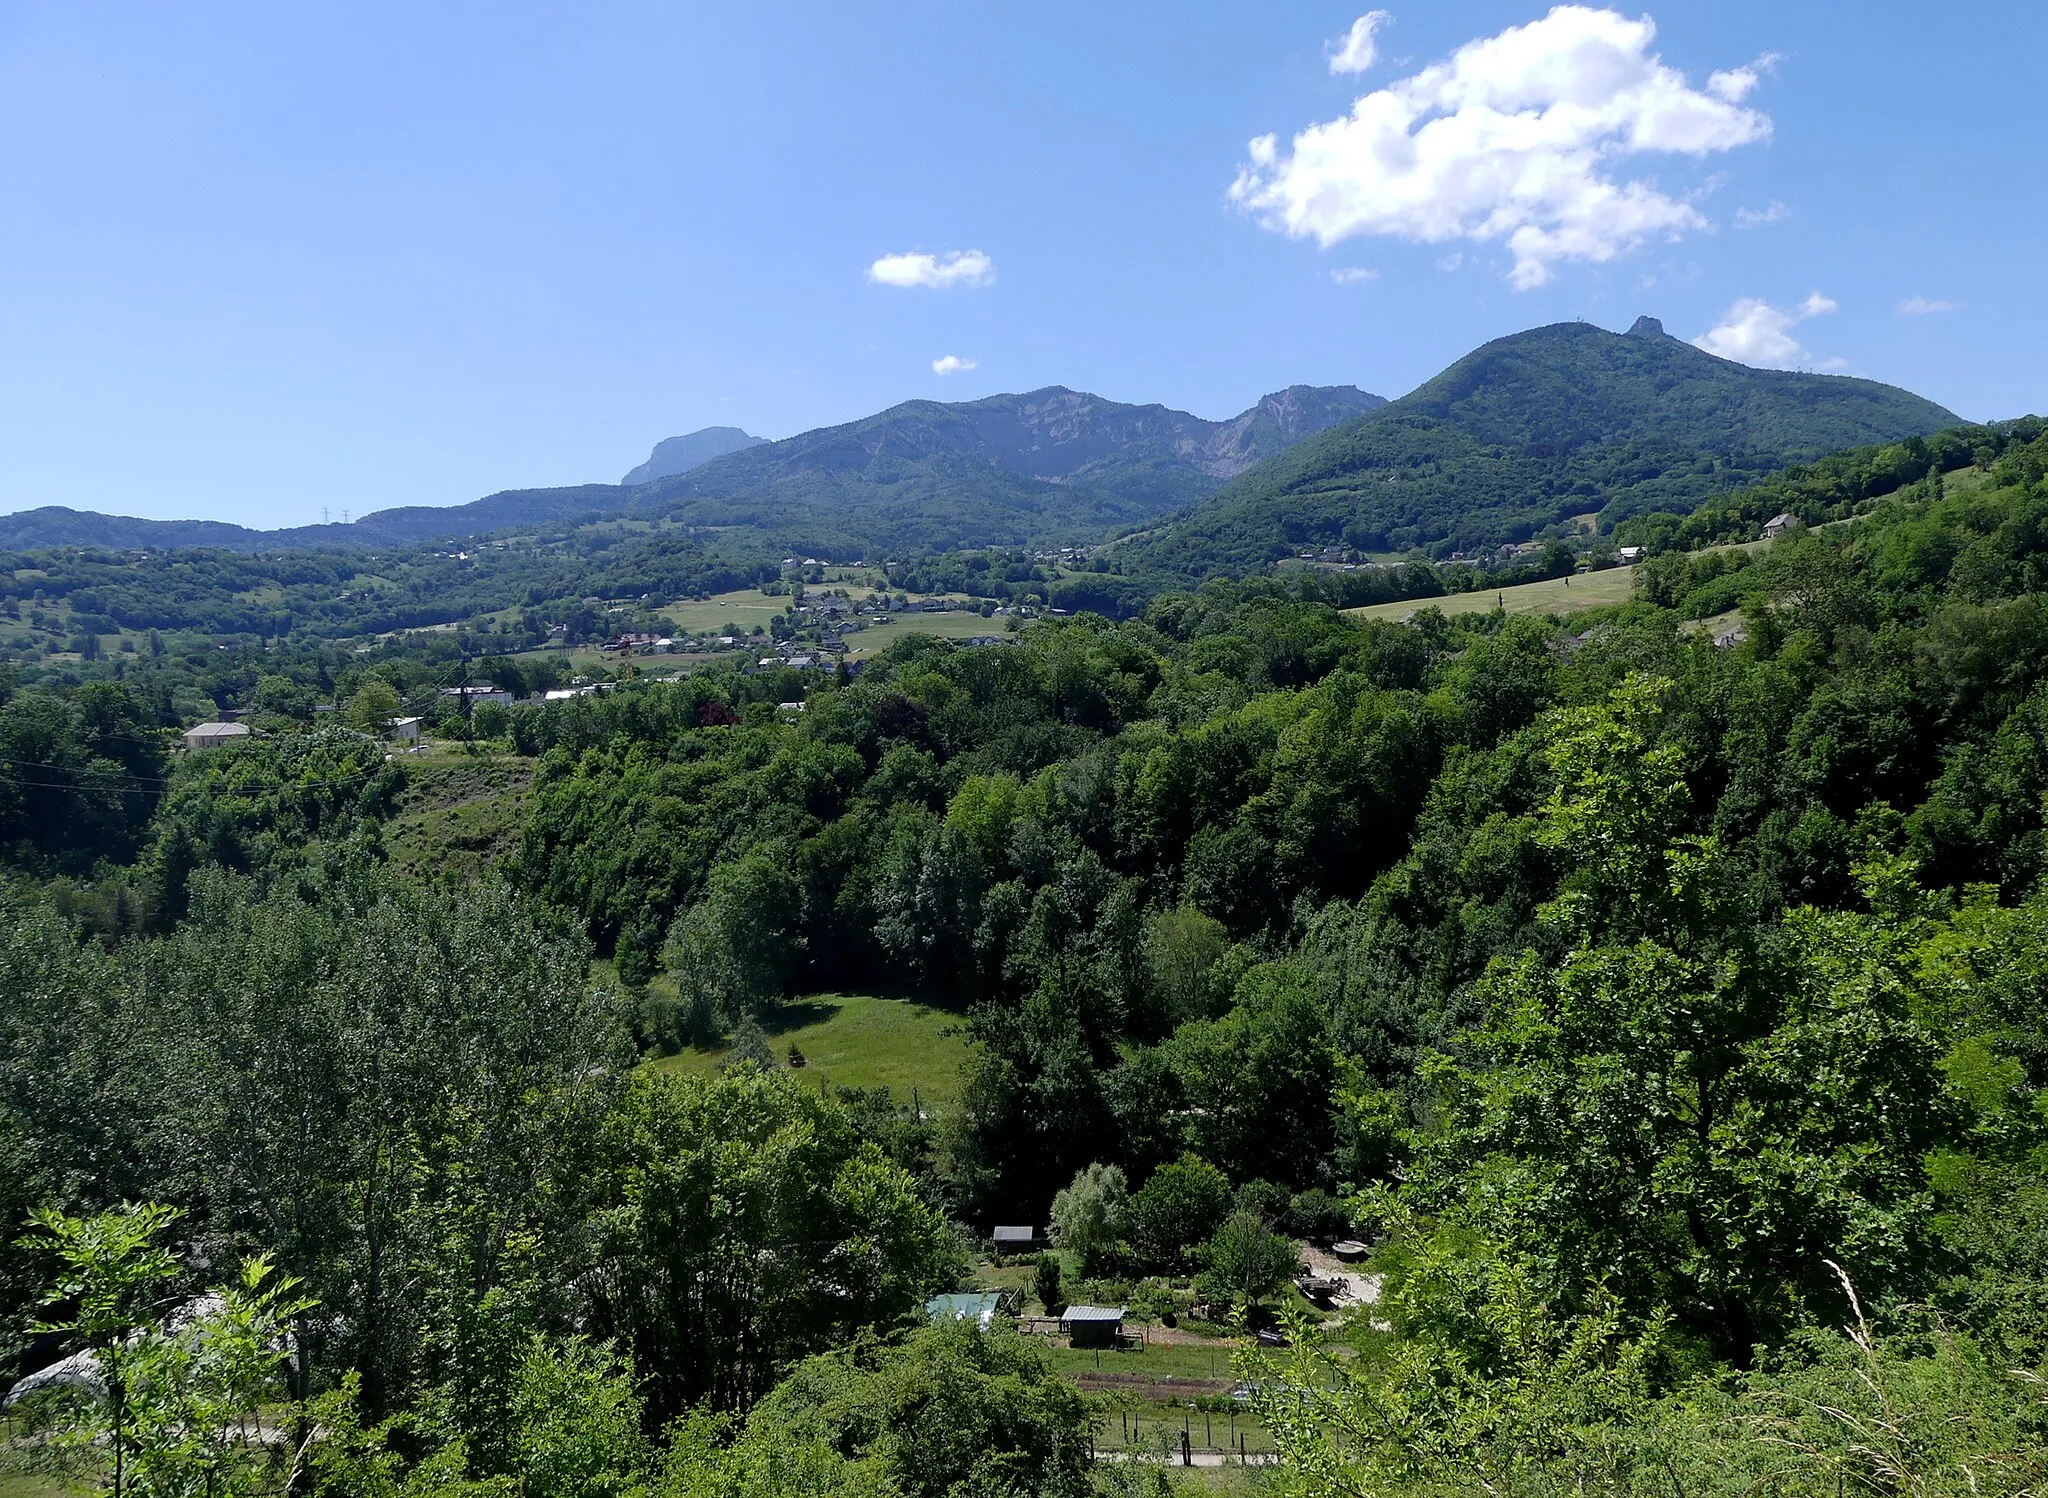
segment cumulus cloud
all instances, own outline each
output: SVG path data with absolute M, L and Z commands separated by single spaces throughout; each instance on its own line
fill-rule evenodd
M 1350 285 L 1377 280 L 1380 274 L 1377 269 L 1361 267 L 1344 267 L 1331 270 L 1330 278 L 1339 285 Z
M 1709 93 L 1730 103 L 1740 103 L 1759 83 L 1763 75 L 1773 72 L 1780 58 L 1778 53 L 1766 53 L 1751 63 L 1732 69 L 1717 71 L 1709 76 L 1707 87 Z
M 1347 117 L 1307 126 L 1284 149 L 1274 134 L 1254 139 L 1229 197 L 1271 229 L 1328 246 L 1356 236 L 1379 235 L 1426 243 L 1504 242 L 1515 257 L 1510 282 L 1523 289 L 1545 284 L 1563 260 L 1608 261 L 1654 237 L 1673 239 L 1708 225 L 1693 203 L 1616 172 L 1624 158 L 1645 155 L 1705 156 L 1769 138 L 1771 120 L 1738 101 L 1754 85 L 1755 64 L 1714 76 L 1723 81 L 1701 92 L 1653 52 L 1654 22 L 1578 5 L 1560 5 L 1543 19 L 1468 43 L 1450 58 L 1356 100 Z
M 1961 309 L 1961 304 L 1953 301 L 1914 296 L 1900 302 L 1895 310 L 1898 315 L 1919 316 L 1948 313 Z
M 1758 298 L 1740 298 L 1727 309 L 1719 324 L 1693 341 L 1695 345 L 1717 356 L 1758 367 L 1787 369 L 1815 367 L 1815 359 L 1790 332 L 1794 326 L 1812 317 L 1834 312 L 1838 304 L 1817 290 L 1795 308 L 1778 308 Z
M 1780 222 L 1789 217 L 1791 210 L 1784 203 L 1774 200 L 1761 210 L 1744 206 L 1737 209 L 1734 217 L 1735 227 L 1746 230 Z
M 1376 31 L 1393 20 L 1385 10 L 1374 10 L 1356 19 L 1345 36 L 1330 45 L 1329 70 L 1333 75 L 1363 74 L 1372 67 L 1377 57 Z
M 872 263 L 867 272 L 870 282 L 901 288 L 923 288 L 943 289 L 956 286 L 981 287 L 990 284 L 995 277 L 992 258 L 980 250 L 953 251 L 943 258 L 925 253 L 910 252 L 883 256 Z
M 977 366 L 977 360 L 948 354 L 932 362 L 932 371 L 941 377 L 974 370 Z

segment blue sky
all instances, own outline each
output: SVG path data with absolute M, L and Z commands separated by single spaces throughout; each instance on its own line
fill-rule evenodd
M 616 479 L 659 438 L 715 423 L 780 437 L 919 397 L 962 399 L 1056 383 L 1223 417 L 1287 383 L 1350 383 L 1395 397 L 1488 337 L 1579 316 L 1619 330 L 1642 311 L 1738 357 L 1858 373 L 1909 386 L 1974 419 L 2048 408 L 2036 150 L 2048 133 L 2048 12 L 2037 6 L 1693 2 L 1549 18 L 1544 4 L 1405 4 L 1361 28 L 1364 5 L 1155 3 L 665 5 L 0 3 L 0 511 L 46 504 L 274 527 L 402 504 L 459 503 L 499 488 Z M 1489 187 L 1510 166 L 1535 193 Z

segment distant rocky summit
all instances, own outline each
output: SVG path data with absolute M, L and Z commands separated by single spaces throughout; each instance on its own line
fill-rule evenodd
M 686 472 L 716 457 L 765 443 L 767 439 L 754 436 L 736 427 L 712 426 L 685 435 L 668 438 L 656 444 L 647 460 L 627 473 L 620 483 L 625 486 L 640 485 Z

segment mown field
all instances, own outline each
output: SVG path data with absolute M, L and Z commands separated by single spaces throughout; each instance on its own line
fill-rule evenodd
M 955 610 L 947 613 L 896 615 L 886 624 L 871 624 L 867 630 L 846 634 L 849 657 L 857 658 L 878 653 L 896 640 L 919 634 L 946 640 L 959 640 L 976 636 L 1005 634 L 1008 618 L 985 618 L 977 612 Z
M 757 624 L 765 629 L 773 616 L 783 612 L 790 600 L 784 595 L 764 595 L 755 587 L 715 595 L 705 601 L 680 600 L 660 609 L 662 615 L 673 620 L 678 628 L 690 634 L 725 633 L 728 626 L 736 626 L 739 633 L 749 633 Z
M 961 1067 L 969 1054 L 962 1015 L 908 1000 L 866 994 L 822 994 L 790 1001 L 761 1019 L 777 1058 L 786 1065 L 788 1048 L 795 1043 L 806 1062 L 795 1074 L 827 1085 L 861 1087 L 887 1086 L 906 1097 L 914 1090 L 926 1102 L 946 1106 L 958 1097 Z M 725 1047 L 689 1050 L 646 1062 L 650 1068 L 688 1075 L 713 1075 L 729 1052 Z
M 1400 621 L 1423 609 L 1435 607 L 1447 616 L 1489 612 L 1498 606 L 1511 615 L 1561 615 L 1627 602 L 1633 593 L 1634 567 L 1618 567 L 1595 572 L 1577 574 L 1567 579 L 1552 579 L 1500 589 L 1485 589 L 1467 593 L 1370 605 L 1345 611 L 1354 618 Z

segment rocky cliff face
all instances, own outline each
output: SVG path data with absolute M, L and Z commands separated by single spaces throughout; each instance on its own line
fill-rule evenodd
M 1233 478 L 1258 462 L 1302 440 L 1387 404 L 1386 399 L 1349 386 L 1331 387 L 1294 386 L 1263 397 L 1254 407 L 1228 422 L 1219 423 L 1203 447 L 1203 471 L 1222 479 Z
M 621 481 L 622 485 L 633 486 L 684 473 L 714 458 L 750 447 L 764 444 L 766 440 L 734 427 L 716 426 L 702 429 L 686 435 L 668 438 L 656 444 L 648 460 L 627 473 Z
M 1228 479 L 1299 440 L 1385 403 L 1383 398 L 1349 387 L 1294 387 L 1264 397 L 1248 411 L 1224 421 L 1211 421 L 1158 405 L 1132 406 L 1058 386 L 1015 396 L 998 396 L 962 409 L 973 412 L 975 429 L 993 459 L 1013 472 L 1044 479 L 1068 479 L 1098 463 L 1146 458 L 1178 461 L 1213 479 Z

